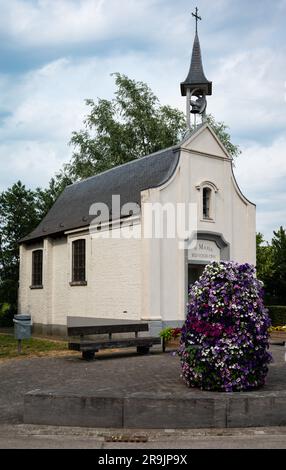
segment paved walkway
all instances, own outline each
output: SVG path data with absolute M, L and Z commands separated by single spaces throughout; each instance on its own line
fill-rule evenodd
M 0 425 L 0 449 L 85 449 L 203 449 L 286 449 L 286 427 L 232 429 L 224 430 L 220 429 L 172 430 L 161 430 L 132 429 L 123 431 L 116 429 L 102 429 L 24 425 Z M 131 442 L 135 438 L 141 437 L 141 442 Z
M 178 357 L 167 353 L 163 354 L 158 352 L 145 356 L 139 356 L 129 351 L 125 353 L 107 354 L 101 354 L 94 362 L 86 362 L 81 359 L 80 355 L 45 358 L 21 359 L 10 360 L 0 363 L 0 423 L 23 423 L 23 397 L 25 393 L 38 389 L 45 391 L 51 391 L 56 390 L 67 394 L 84 392 L 85 395 L 101 394 L 103 396 L 133 395 L 145 393 L 149 396 L 159 394 L 167 396 L 185 398 L 190 397 L 190 393 L 194 399 L 202 394 L 213 397 L 217 394 L 187 388 L 180 378 L 180 366 Z M 273 391 L 286 390 L 286 368 L 285 355 L 286 349 L 280 346 L 272 346 L 272 351 L 274 358 L 274 363 L 270 365 L 267 383 L 263 391 Z

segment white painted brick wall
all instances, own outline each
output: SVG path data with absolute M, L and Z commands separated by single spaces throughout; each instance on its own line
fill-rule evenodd
M 43 290 L 30 290 L 32 270 L 32 250 L 38 248 L 38 244 L 27 248 L 23 247 L 21 251 L 20 285 L 19 292 L 19 307 L 23 313 L 31 313 L 33 323 L 65 325 L 67 316 L 89 316 L 111 318 L 141 319 L 141 249 L 140 240 L 110 239 L 91 238 L 89 234 L 82 236 L 78 234 L 49 241 L 45 240 L 44 247 Z M 70 286 L 71 276 L 71 242 L 79 238 L 86 238 L 86 258 L 87 286 Z M 136 225 L 133 230 L 140 232 L 140 225 Z

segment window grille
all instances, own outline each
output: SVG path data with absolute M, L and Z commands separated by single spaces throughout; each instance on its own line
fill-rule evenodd
M 32 285 L 35 286 L 42 286 L 43 278 L 43 251 L 41 250 L 37 250 L 32 252 Z
M 211 201 L 211 194 L 212 192 L 210 188 L 204 188 L 203 191 L 203 218 L 206 219 L 210 219 Z
M 82 282 L 86 281 L 86 243 L 85 239 L 79 239 L 81 240 L 77 240 L 72 243 L 72 282 Z

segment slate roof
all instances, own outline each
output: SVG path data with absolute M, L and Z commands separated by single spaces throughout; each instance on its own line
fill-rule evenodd
M 200 44 L 198 34 L 196 33 L 194 41 L 193 48 L 191 63 L 188 75 L 185 81 L 181 83 L 181 92 L 182 96 L 186 96 L 186 91 L 187 87 L 191 87 L 191 90 L 195 89 L 198 85 L 203 89 L 204 89 L 207 95 L 212 95 L 212 82 L 208 81 L 204 73 L 202 61 L 202 58 Z
M 88 226 L 94 217 L 89 215 L 90 206 L 94 203 L 101 202 L 107 204 L 110 210 L 109 219 L 111 219 L 111 211 L 112 195 L 120 194 L 121 200 L 121 206 L 129 202 L 136 202 L 140 207 L 141 203 L 140 191 L 160 186 L 169 180 L 173 174 L 177 166 L 179 159 L 180 148 L 176 146 L 158 152 L 138 159 L 66 187 L 48 213 L 36 229 L 20 241 L 20 243 L 34 241 L 49 236 L 59 235 L 65 231 Z M 112 214 L 116 218 L 121 214 Z

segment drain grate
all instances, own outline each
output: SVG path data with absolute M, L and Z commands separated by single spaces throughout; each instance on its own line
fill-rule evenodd
M 105 442 L 109 442 L 132 443 L 143 443 L 148 442 L 148 437 L 143 435 L 120 435 L 105 436 Z

